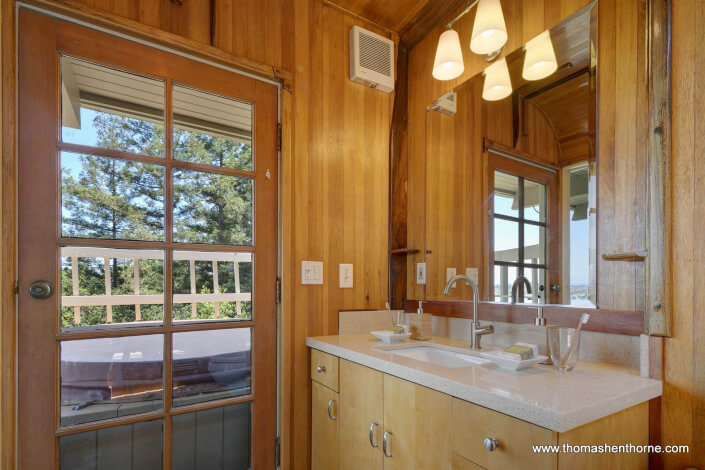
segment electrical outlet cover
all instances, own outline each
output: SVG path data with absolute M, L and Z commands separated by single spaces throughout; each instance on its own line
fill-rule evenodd
M 419 284 L 426 284 L 426 264 L 425 262 L 423 263 L 417 263 L 416 266 L 416 283 Z

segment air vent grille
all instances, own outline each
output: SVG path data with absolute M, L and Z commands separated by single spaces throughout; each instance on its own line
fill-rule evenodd
M 388 44 L 376 38 L 369 35 L 362 31 L 359 32 L 360 56 L 360 65 L 376 72 L 387 76 L 391 76 L 391 50 Z

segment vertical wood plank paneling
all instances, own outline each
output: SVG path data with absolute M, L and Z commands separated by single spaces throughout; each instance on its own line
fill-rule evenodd
M 368 309 L 383 308 L 388 295 L 388 219 L 389 131 L 393 96 L 352 82 L 348 78 L 348 31 L 355 23 L 384 35 L 384 31 L 315 0 L 296 0 L 294 7 L 295 31 L 293 53 L 296 73 L 293 97 L 294 136 L 290 178 L 292 200 L 290 265 L 292 309 L 292 386 L 290 462 L 293 468 L 308 468 L 310 462 L 309 451 L 310 413 L 309 353 L 305 345 L 305 337 L 337 333 L 337 312 L 342 309 Z M 302 260 L 324 261 L 324 282 L 322 286 L 300 285 L 300 264 Z M 353 263 L 354 269 L 353 289 L 339 289 L 338 284 L 338 267 L 339 263 Z
M 701 66 L 704 55 L 702 49 L 702 30 L 705 18 L 697 0 L 673 2 L 672 159 L 672 241 L 672 337 L 665 339 L 663 413 L 663 444 L 681 444 L 691 446 L 691 454 L 664 454 L 664 466 L 668 469 L 677 469 L 692 465 L 705 466 L 702 449 L 692 448 L 705 430 L 702 406 L 697 404 L 705 399 L 701 377 L 696 374 L 696 370 L 702 370 L 702 356 L 695 355 L 701 350 L 703 307 L 697 301 L 702 300 L 701 288 L 694 283 L 701 278 L 704 242 L 702 220 L 696 217 L 702 215 L 702 200 L 696 199 L 703 191 L 696 186 L 703 176 L 702 160 L 703 156 L 701 143 L 703 132 L 702 107 L 703 97 Z

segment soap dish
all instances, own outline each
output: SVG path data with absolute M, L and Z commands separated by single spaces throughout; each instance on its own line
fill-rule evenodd
M 383 342 L 389 344 L 399 342 L 408 339 L 411 335 L 411 333 L 400 333 L 398 334 L 391 331 L 385 330 L 379 331 L 372 331 L 371 334 L 378 338 Z
M 519 360 L 513 359 L 500 355 L 501 350 L 497 350 L 495 351 L 481 352 L 481 356 L 482 356 L 494 362 L 502 368 L 515 371 L 529 368 L 546 360 L 547 356 L 535 355 L 532 358 L 524 360 Z

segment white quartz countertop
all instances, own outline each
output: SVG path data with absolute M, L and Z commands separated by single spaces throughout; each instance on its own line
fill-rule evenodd
M 384 344 L 369 334 L 306 338 L 307 346 L 485 407 L 558 432 L 564 432 L 662 395 L 662 383 L 658 380 L 640 377 L 638 370 L 603 363 L 580 361 L 572 372 L 560 373 L 551 366 L 540 365 L 521 371 L 509 371 L 494 365 L 472 365 L 460 368 L 448 368 L 393 354 L 384 348 L 440 345 L 444 349 L 470 352 L 467 343 L 442 337 L 434 337 L 429 341 L 409 341 L 392 345 Z

